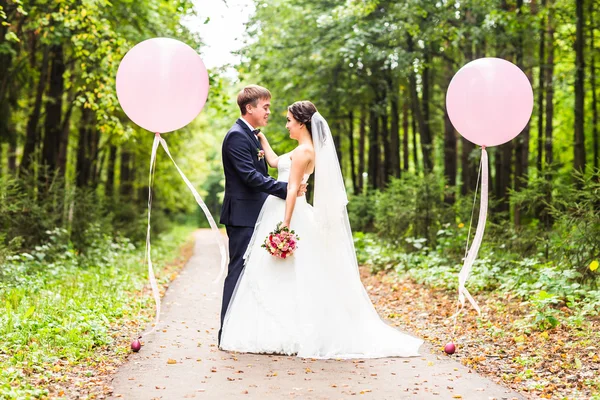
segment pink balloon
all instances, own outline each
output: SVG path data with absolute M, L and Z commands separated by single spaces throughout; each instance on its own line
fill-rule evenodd
M 526 125 L 531 116 L 533 108 L 533 91 L 527 76 L 515 65 L 508 61 L 497 58 L 481 58 L 468 63 L 457 72 L 450 83 L 447 91 L 446 104 L 449 117 L 456 130 L 469 141 L 482 146 L 495 146 L 508 142 L 518 135 Z
M 118 99 L 126 115 L 136 124 L 152 132 L 163 133 L 179 129 L 187 125 L 200 113 L 207 99 L 209 83 L 207 70 L 200 56 L 187 44 L 168 38 L 154 38 L 142 42 L 130 49 L 121 62 L 116 77 L 116 87 Z

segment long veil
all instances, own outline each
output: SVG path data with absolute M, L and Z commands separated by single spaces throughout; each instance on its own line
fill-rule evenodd
M 319 221 L 321 231 L 328 248 L 341 248 L 348 257 L 344 257 L 344 262 L 351 262 L 346 267 L 351 269 L 358 274 L 358 267 L 350 224 L 346 207 L 348 202 L 345 186 L 331 131 L 327 122 L 318 111 L 312 117 L 311 122 L 313 142 L 315 154 L 314 197 L 313 201 L 316 221 Z

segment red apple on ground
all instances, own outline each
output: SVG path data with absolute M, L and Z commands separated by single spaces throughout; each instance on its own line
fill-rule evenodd
M 450 355 L 455 353 L 456 349 L 456 347 L 454 343 L 452 342 L 450 342 L 445 345 L 444 350 L 446 353 Z
M 141 349 L 141 341 L 140 343 L 139 339 L 134 339 L 136 340 L 132 341 L 131 346 L 132 351 L 137 352 Z

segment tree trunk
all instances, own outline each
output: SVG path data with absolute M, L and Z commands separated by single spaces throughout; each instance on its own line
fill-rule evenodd
M 10 116 L 11 110 L 8 101 L 4 103 L 0 102 L 0 176 L 4 175 L 3 174 L 4 161 L 3 148 L 3 144 L 8 138 L 10 134 Z
M 457 139 L 455 130 L 450 120 L 447 110 L 444 109 L 444 173 L 446 180 L 446 184 L 453 188 L 456 186 L 457 164 Z M 446 82 L 450 82 L 454 72 L 451 63 L 446 63 Z M 451 204 L 455 201 L 454 195 L 446 197 L 446 201 Z
M 348 128 L 349 150 L 349 157 L 350 161 L 351 177 L 353 186 L 353 190 L 354 194 L 358 194 L 359 186 L 357 178 L 355 160 L 354 134 L 353 128 L 354 126 L 354 114 L 351 110 L 348 115 Z
M 67 165 L 68 149 L 70 133 L 70 121 L 72 114 L 74 106 L 75 95 L 75 91 L 74 87 L 72 87 L 67 98 L 68 108 L 63 119 L 63 124 L 62 124 L 60 141 L 58 157 L 58 167 L 61 177 L 65 176 Z
M 97 143 L 96 145 L 98 149 L 96 158 L 93 169 L 92 182 L 92 186 L 95 190 L 97 188 L 100 182 L 106 156 L 105 152 L 99 147 L 100 135 L 97 129 L 94 129 L 96 139 Z
M 106 195 L 108 199 L 112 199 L 114 192 L 115 169 L 117 152 L 117 146 L 110 144 L 109 147 L 109 151 L 107 171 L 106 191 Z
M 456 134 L 447 112 L 444 112 L 444 175 L 446 179 L 446 184 L 452 188 L 456 187 L 457 163 L 457 145 Z M 453 204 L 455 200 L 454 194 L 447 196 L 446 203 Z
M 19 92 L 16 84 L 13 83 L 9 89 L 8 106 L 8 111 L 6 123 L 7 130 L 6 137 L 8 145 L 7 158 L 8 173 L 16 177 L 16 163 L 17 141 L 17 135 L 18 137 L 17 129 L 11 121 L 11 116 L 12 110 L 17 109 L 18 103 Z
M 546 93 L 545 104 L 546 108 L 545 119 L 545 159 L 546 169 L 550 169 L 553 162 L 553 122 L 554 106 L 553 102 L 554 92 L 553 78 L 554 68 L 554 21 L 552 7 L 549 11 L 547 23 L 547 36 L 548 40 L 547 49 L 547 56 L 545 74 L 545 85 Z
M 403 129 L 403 157 L 402 155 L 403 163 L 403 170 L 408 173 L 409 165 L 409 105 L 407 100 L 405 100 L 403 106 L 403 115 L 402 119 Z
M 391 174 L 398 179 L 401 175 L 400 160 L 400 143 L 399 118 L 398 89 L 394 87 L 392 88 L 391 111 L 391 130 L 390 132 L 391 138 L 390 142 L 391 152 L 390 162 L 391 166 Z
M 472 191 L 475 190 L 478 171 L 475 163 L 471 158 L 471 154 L 475 148 L 475 145 L 463 137 L 461 135 L 461 143 L 462 147 L 461 158 L 461 178 L 462 184 L 461 189 L 461 193 L 463 196 Z
M 80 121 L 77 153 L 76 174 L 76 187 L 83 188 L 87 186 L 89 181 L 91 170 L 92 155 L 90 149 L 90 137 L 91 127 L 90 127 L 93 116 L 92 110 L 88 108 L 83 108 Z
M 378 117 L 375 110 L 371 109 L 370 113 L 369 136 L 369 145 L 368 168 L 368 172 L 369 184 L 371 188 L 376 189 L 378 186 L 378 173 L 380 161 L 379 141 L 378 138 L 379 135 L 378 130 Z
M 416 78 L 413 72 L 410 73 L 411 98 L 413 105 L 413 116 L 415 124 L 420 136 L 422 159 L 423 157 L 423 167 L 425 172 L 430 171 L 431 161 L 429 147 L 427 143 L 427 137 L 426 126 L 421 109 L 421 104 L 418 97 L 416 86 Z M 416 144 L 416 131 L 414 139 L 413 137 L 415 147 L 414 151 L 417 151 Z
M 517 137 L 515 149 L 515 162 L 514 189 L 517 193 L 527 186 L 529 159 L 530 122 L 528 121 L 521 134 Z M 524 60 L 525 49 L 524 43 L 525 27 L 522 16 L 523 0 L 517 0 L 517 10 L 519 17 L 519 23 L 522 28 L 519 33 L 518 42 L 516 48 L 516 60 L 517 64 L 526 74 L 530 82 L 532 82 L 531 69 L 525 65 Z M 520 226 L 522 217 L 520 207 L 515 205 L 514 212 L 514 222 L 515 226 Z
M 546 68 L 545 61 L 546 57 L 545 53 L 546 17 L 542 16 L 540 19 L 540 34 L 539 51 L 540 69 L 538 79 L 538 103 L 537 107 L 538 115 L 538 122 L 537 161 L 536 165 L 539 172 L 541 172 L 543 167 L 544 127 L 544 107 L 545 85 Z M 548 5 L 546 0 L 544 5 Z
M 595 57 L 596 50 L 594 47 L 595 32 L 594 17 L 594 1 L 589 1 L 590 26 L 591 26 L 590 33 L 591 75 L 590 79 L 592 95 L 592 129 L 593 151 L 593 164 L 595 172 L 600 166 L 599 142 L 598 125 L 598 119 L 596 78 Z
M 383 113 L 381 116 L 381 141 L 383 160 L 381 164 L 380 183 L 379 187 L 384 188 L 390 180 L 392 173 L 391 159 L 392 155 L 392 151 L 390 141 L 390 133 L 388 123 L 388 117 L 386 108 L 385 107 Z
M 343 166 L 343 161 L 341 149 L 341 134 L 340 136 L 341 129 L 341 125 L 338 120 L 334 120 L 332 126 L 333 130 L 332 131 L 332 136 L 334 143 L 336 152 L 342 173 L 344 171 Z
M 101 163 L 99 143 L 100 141 L 100 136 L 98 131 L 93 124 L 91 126 L 90 137 L 92 160 L 91 164 L 90 179 L 90 186 L 95 189 L 98 184 L 99 171 L 101 170 Z
M 585 70 L 584 53 L 584 5 L 584 0 L 576 0 L 576 31 L 575 52 L 576 58 L 575 65 L 576 69 L 575 84 L 575 105 L 574 110 L 575 114 L 574 133 L 574 168 L 579 171 L 584 172 L 586 163 L 584 125 L 584 74 Z
M 17 138 L 15 133 L 9 136 L 8 149 L 8 154 L 7 152 L 8 160 L 8 171 L 14 176 L 16 175 L 17 171 L 16 159 L 17 149 Z
M 431 57 L 430 52 L 426 49 L 424 60 L 425 64 L 422 75 L 423 75 L 422 98 L 423 115 L 420 122 L 421 142 L 423 157 L 424 172 L 431 172 L 433 169 L 433 145 L 430 124 L 430 104 L 431 82 L 431 65 L 430 67 Z
M 413 131 L 414 133 L 413 140 L 415 159 L 415 171 L 418 172 L 417 163 L 417 155 L 418 151 L 416 145 L 416 135 L 417 127 L 420 135 L 423 161 L 423 167 L 425 172 L 429 171 L 428 167 L 430 164 L 430 156 L 427 150 L 427 139 L 426 124 L 424 119 L 422 110 L 425 110 L 426 107 L 421 105 L 417 91 L 416 74 L 412 68 L 409 74 L 409 84 L 410 96 L 412 104 L 413 124 Z M 427 70 L 428 66 L 427 65 L 423 73 L 423 102 L 429 98 L 425 94 L 429 87 L 429 84 L 425 85 L 425 80 L 429 81 Z M 414 47 L 413 38 L 409 35 L 407 39 L 408 53 L 414 53 Z M 426 57 L 426 63 L 428 60 Z
M 53 172 L 57 168 L 58 162 L 58 156 L 62 132 L 61 128 L 62 106 L 62 99 L 64 88 L 64 76 L 65 68 L 62 45 L 53 45 L 51 48 L 51 54 L 52 60 L 49 84 L 48 99 L 46 103 L 45 127 L 45 131 L 42 154 L 42 164 L 49 168 L 49 172 Z
M 6 94 L 10 83 L 10 76 L 9 72 L 12 66 L 13 56 L 11 51 L 4 51 L 0 53 L 0 109 L 4 103 Z M 17 6 L 15 4 L 9 8 L 6 0 L 0 0 L 0 10 L 3 10 L 7 16 L 8 22 L 14 23 L 12 16 L 12 9 Z M 0 46 L 7 46 L 5 37 L 8 32 L 9 25 L 0 24 Z
M 126 143 L 121 149 L 120 172 L 120 188 L 121 202 L 125 201 L 130 200 L 133 193 L 132 177 L 131 160 L 131 154 L 128 149 Z
M 48 47 L 44 46 L 42 61 L 40 72 L 40 76 L 36 90 L 36 95 L 32 112 L 29 117 L 26 129 L 26 135 L 24 148 L 20 165 L 20 170 L 22 173 L 28 170 L 31 164 L 38 140 L 38 127 L 41 114 L 42 101 L 47 82 L 48 76 L 49 52 Z
M 513 162 L 512 158 L 513 152 L 513 142 L 511 141 L 499 147 L 496 153 L 496 195 L 499 202 L 496 209 L 499 212 L 505 212 L 509 211 L 509 192 L 508 190 L 511 186 L 512 170 Z
M 368 116 L 366 107 L 363 107 L 361 112 L 359 132 L 359 164 L 358 169 L 359 189 L 362 194 L 365 183 L 363 178 L 363 174 L 365 171 L 365 151 L 366 129 L 366 123 Z
M 413 160 L 415 172 L 415 175 L 418 175 L 420 170 L 419 166 L 418 151 L 417 139 L 418 133 L 417 125 L 416 108 L 414 103 L 412 103 L 411 116 L 412 139 L 413 151 Z

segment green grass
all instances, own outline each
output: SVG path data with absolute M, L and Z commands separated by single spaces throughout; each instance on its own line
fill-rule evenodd
M 147 284 L 147 267 L 144 261 L 144 248 L 136 248 L 126 240 L 115 240 L 100 234 L 85 255 L 80 255 L 60 238 L 65 234 L 58 230 L 50 233 L 49 244 L 37 247 L 34 252 L 11 257 L 0 268 L 0 398 L 32 398 L 48 396 L 48 391 L 44 388 L 48 382 L 55 382 L 65 366 L 91 363 L 112 344 L 120 326 L 129 321 L 148 322 L 153 314 L 153 302 L 150 295 L 135 295 Z M 153 242 L 153 260 L 159 281 L 168 281 L 168 277 L 161 275 L 160 271 L 167 262 L 176 258 L 181 247 L 189 238 L 193 228 L 188 226 L 176 228 Z

